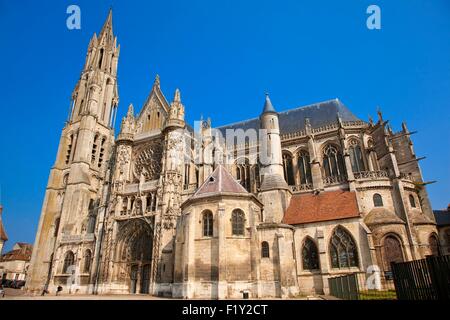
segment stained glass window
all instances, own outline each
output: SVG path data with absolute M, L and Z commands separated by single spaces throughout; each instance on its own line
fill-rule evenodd
M 232 234 L 235 235 L 244 235 L 245 215 L 241 210 L 237 209 L 232 212 Z
M 263 243 L 262 241 L 261 248 L 261 257 L 264 258 L 269 258 L 270 255 L 269 246 L 268 242 L 264 241 Z
M 303 269 L 306 270 L 315 270 L 319 269 L 319 257 L 317 247 L 312 239 L 308 238 L 307 238 L 304 243 L 302 249 L 302 255 Z
M 212 237 L 213 235 L 213 216 L 212 212 L 208 211 L 207 211 L 203 213 L 203 236 L 208 237 Z
M 334 268 L 341 268 L 358 267 L 358 254 L 356 245 L 354 241 L 347 231 L 341 227 L 337 227 L 333 233 L 330 244 L 330 254 L 332 266 Z

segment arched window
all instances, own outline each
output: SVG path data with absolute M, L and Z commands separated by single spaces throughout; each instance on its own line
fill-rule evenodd
M 330 177 L 334 177 L 345 176 L 346 174 L 345 170 L 344 161 L 341 153 L 334 145 L 329 145 L 325 147 L 323 154 L 323 167 L 325 172 L 325 176 Z
M 343 227 L 338 226 L 334 231 L 330 243 L 330 251 L 331 263 L 333 268 L 341 268 L 358 267 L 358 254 L 356 245 L 353 239 L 347 231 Z
M 83 272 L 85 273 L 89 273 L 90 271 L 91 265 L 91 261 L 92 257 L 91 250 L 89 250 L 89 249 L 85 251 L 84 258 L 84 263 Z
M 189 188 L 190 178 L 190 164 L 188 163 L 189 164 L 185 164 L 184 179 L 184 185 L 185 187 L 183 188 L 187 189 Z
M 69 164 L 70 160 L 70 156 L 71 156 L 73 142 L 74 138 L 73 134 L 71 134 L 69 138 L 69 143 L 67 147 L 66 158 L 65 163 L 68 164 Z
M 373 195 L 373 201 L 374 207 L 381 207 L 383 206 L 383 202 L 382 197 L 380 194 L 377 193 Z
M 284 177 L 288 185 L 295 185 L 295 181 L 294 176 L 292 159 L 291 155 L 287 153 L 283 153 L 283 159 Z
M 236 171 L 236 175 L 237 181 L 238 179 L 240 183 L 247 191 L 252 192 L 251 187 L 251 178 L 250 174 L 251 168 L 249 160 L 247 158 L 243 159 L 242 158 L 237 160 Z
M 411 193 L 409 196 L 409 200 L 411 208 L 416 208 L 416 205 L 414 197 Z
M 260 188 L 261 180 L 260 176 L 259 159 L 256 164 L 253 166 L 254 170 L 255 181 L 256 183 L 256 188 L 258 189 Z
M 239 209 L 235 209 L 232 213 L 232 234 L 235 235 L 244 235 L 245 218 L 245 214 Z
M 70 266 L 74 265 L 74 255 L 72 251 L 68 251 L 65 256 L 63 267 L 63 272 L 61 273 L 65 274 L 67 273 Z
M 437 237 L 435 234 L 431 234 L 429 238 L 429 242 L 430 254 L 433 256 L 439 256 L 440 254 L 439 242 Z
M 399 263 L 404 261 L 403 255 L 402 246 L 400 242 L 397 238 L 392 235 L 387 235 L 384 240 L 383 251 L 385 266 L 385 270 L 390 271 L 391 269 L 391 263 Z
M 101 68 L 102 66 L 104 51 L 103 47 L 100 51 L 99 62 L 99 63 L 98 67 Z
M 365 171 L 365 168 L 362 154 L 360 145 L 359 145 L 358 141 L 354 139 L 350 141 L 349 146 L 349 151 L 352 168 L 352 171 L 356 173 L 356 172 L 360 172 Z
M 310 160 L 309 153 L 305 151 L 300 151 L 298 155 L 298 168 L 300 176 L 300 184 L 305 184 L 312 183 L 312 177 L 311 173 Z
M 206 237 L 212 237 L 213 235 L 213 215 L 211 211 L 207 211 L 203 213 L 203 236 Z
M 241 179 L 240 167 L 238 165 L 236 168 L 236 179 L 239 180 Z
M 310 238 L 306 238 L 303 245 L 302 250 L 302 257 L 303 269 L 306 270 L 315 270 L 319 269 L 319 257 L 317 247 L 313 240 Z
M 264 258 L 269 258 L 270 256 L 269 246 L 268 242 L 264 241 L 261 244 L 261 257 Z

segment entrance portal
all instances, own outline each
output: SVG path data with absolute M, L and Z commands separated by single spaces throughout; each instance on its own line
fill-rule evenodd
M 125 222 L 119 226 L 118 257 L 121 268 L 128 276 L 128 280 L 123 278 L 127 283 L 129 287 L 129 292 L 132 294 L 140 293 L 145 295 L 149 293 L 151 278 L 151 264 L 152 256 L 153 236 L 152 227 L 146 221 L 139 219 L 135 219 Z

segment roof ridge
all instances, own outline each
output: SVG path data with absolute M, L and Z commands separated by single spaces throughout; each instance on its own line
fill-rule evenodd
M 333 102 L 337 102 L 339 106 L 343 106 L 347 108 L 339 99 L 340 98 L 333 98 L 335 99 L 330 99 L 318 102 L 292 108 L 285 110 L 276 112 L 279 114 L 286 114 L 291 111 L 295 111 L 296 110 L 309 108 L 315 106 Z M 223 125 L 216 127 L 215 128 L 215 129 L 219 129 L 233 126 L 234 125 L 241 124 L 252 121 L 257 120 L 259 120 L 259 117 L 255 117 L 247 119 L 240 121 L 238 121 Z

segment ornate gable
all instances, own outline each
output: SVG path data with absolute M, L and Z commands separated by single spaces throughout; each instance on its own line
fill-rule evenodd
M 155 130 L 161 130 L 163 127 L 169 112 L 169 105 L 160 88 L 159 76 L 157 75 L 151 91 L 137 119 L 137 134 L 141 133 L 148 132 Z

